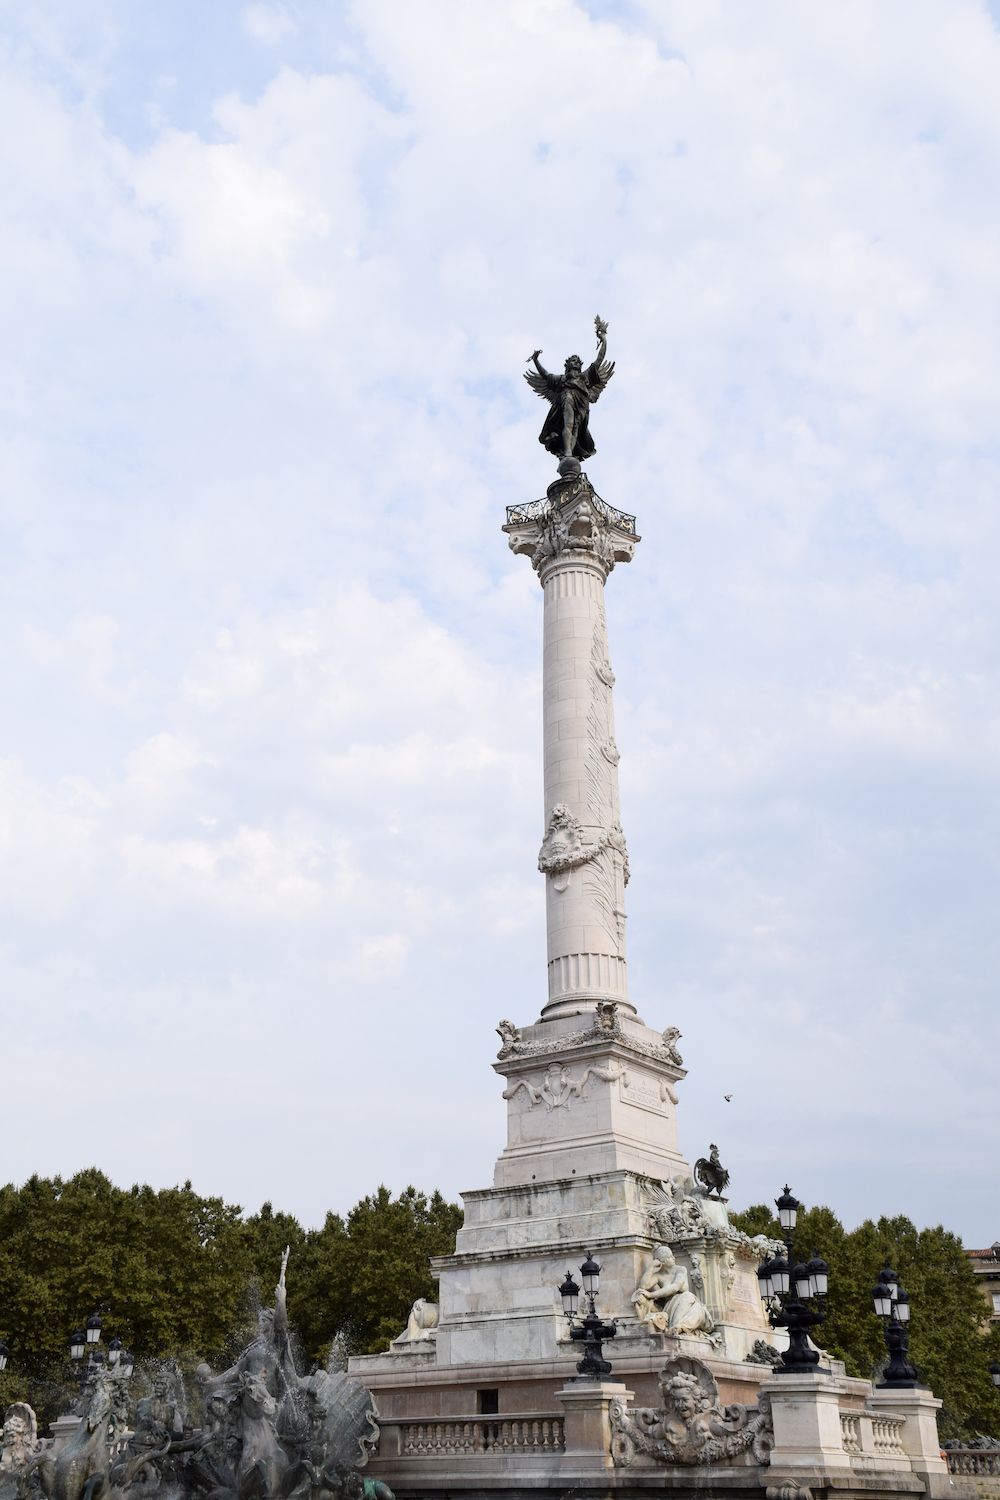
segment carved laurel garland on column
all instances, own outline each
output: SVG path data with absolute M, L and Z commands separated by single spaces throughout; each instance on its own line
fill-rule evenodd
M 769 1396 L 761 1392 L 755 1408 L 739 1404 L 720 1406 L 716 1381 L 707 1366 L 690 1356 L 677 1356 L 664 1363 L 658 1381 L 662 1404 L 660 1408 L 632 1408 L 619 1399 L 610 1403 L 611 1456 L 617 1467 L 627 1467 L 641 1454 L 659 1463 L 698 1466 L 733 1460 L 745 1455 L 745 1463 L 767 1464 L 774 1441 Z

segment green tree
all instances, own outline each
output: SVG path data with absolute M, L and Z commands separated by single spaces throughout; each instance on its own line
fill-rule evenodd
M 394 1198 L 384 1186 L 357 1204 L 345 1218 L 331 1213 L 321 1229 L 307 1233 L 295 1218 L 266 1204 L 246 1217 L 239 1206 L 197 1194 L 190 1184 L 159 1190 L 143 1185 L 120 1189 L 94 1167 L 66 1179 L 32 1177 L 22 1187 L 0 1187 L 0 1331 L 12 1348 L 11 1365 L 0 1378 L 0 1397 L 29 1400 L 45 1416 L 64 1408 L 73 1387 L 68 1351 L 69 1334 L 96 1309 L 103 1314 L 105 1335 L 117 1334 L 138 1359 L 225 1360 L 236 1330 L 245 1329 L 251 1301 L 269 1303 L 285 1245 L 292 1247 L 288 1314 L 309 1358 L 323 1360 L 332 1338 L 358 1352 L 383 1348 L 401 1330 L 414 1299 L 434 1295 L 429 1258 L 453 1250 L 462 1211 L 435 1192 L 430 1197 L 410 1186 Z
M 344 1219 L 330 1214 L 322 1230 L 306 1238 L 304 1283 L 293 1304 L 289 1298 L 290 1318 L 295 1319 L 307 1351 L 321 1358 L 334 1335 L 339 1334 L 353 1352 L 374 1352 L 383 1348 L 402 1331 L 412 1303 L 419 1297 L 433 1298 L 435 1285 L 429 1269 L 430 1257 L 453 1252 L 462 1210 L 436 1192 L 430 1197 L 410 1186 L 395 1198 L 381 1185 L 375 1194 L 362 1199 Z
M 831 1267 L 825 1322 L 815 1333 L 815 1341 L 833 1357 L 843 1360 L 849 1375 L 879 1380 L 887 1359 L 883 1329 L 873 1310 L 871 1292 L 881 1267 L 890 1262 L 912 1299 L 910 1353 L 922 1379 L 944 1403 L 938 1420 L 942 1437 L 972 1436 L 977 1431 L 1000 1433 L 1000 1400 L 987 1371 L 991 1346 L 983 1335 L 983 1302 L 960 1240 L 940 1226 L 919 1230 L 905 1217 L 870 1219 L 848 1233 L 829 1208 L 819 1207 L 801 1211 L 795 1233 L 797 1253 L 806 1259 L 816 1248 Z M 765 1233 L 779 1238 L 778 1224 L 764 1204 L 730 1215 L 735 1225 L 750 1234 Z

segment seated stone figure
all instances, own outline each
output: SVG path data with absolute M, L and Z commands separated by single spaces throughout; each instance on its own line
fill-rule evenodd
M 659 1245 L 654 1248 L 652 1262 L 631 1299 L 638 1318 L 657 1331 L 675 1334 L 713 1333 L 714 1323 L 708 1309 L 690 1290 L 687 1270 L 676 1262 L 669 1246 Z

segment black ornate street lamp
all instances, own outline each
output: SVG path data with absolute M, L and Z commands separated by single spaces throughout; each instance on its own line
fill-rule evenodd
M 10 1350 L 5 1340 L 0 1340 L 0 1371 L 3 1371 L 7 1366 Z
M 825 1300 L 828 1289 L 828 1267 L 815 1250 L 809 1262 L 797 1263 L 793 1237 L 800 1205 L 787 1185 L 776 1203 L 787 1255 L 764 1261 L 757 1272 L 760 1291 L 772 1327 L 787 1327 L 789 1335 L 789 1345 L 774 1368 L 777 1374 L 830 1373 L 819 1369 L 819 1352 L 809 1345 L 808 1330 L 825 1321 Z
M 993 1361 L 988 1367 L 994 1386 L 1000 1389 L 1000 1363 Z
M 895 1272 L 887 1265 L 880 1271 L 877 1284 L 871 1292 L 875 1311 L 882 1321 L 889 1358 L 879 1389 L 898 1389 L 913 1388 L 919 1385 L 918 1371 L 907 1359 L 908 1350 L 909 1296 L 900 1285 Z
M 95 1377 L 106 1365 L 114 1375 L 127 1379 L 131 1377 L 134 1367 L 133 1357 L 129 1351 L 124 1349 L 120 1338 L 114 1337 L 109 1341 L 106 1357 L 99 1347 L 101 1340 L 102 1318 L 99 1312 L 95 1312 L 88 1318 L 85 1329 L 76 1329 L 70 1337 L 70 1357 L 77 1371 L 79 1394 L 76 1405 L 80 1410 L 88 1395 Z
M 589 1252 L 580 1270 L 587 1310 L 581 1325 L 572 1322 L 578 1307 L 580 1288 L 568 1270 L 559 1290 L 565 1314 L 570 1321 L 570 1337 L 575 1341 L 584 1341 L 584 1355 L 577 1365 L 579 1378 L 598 1381 L 612 1374 L 612 1366 L 603 1356 L 602 1344 L 617 1334 L 616 1319 L 606 1324 L 595 1310 L 601 1268 Z

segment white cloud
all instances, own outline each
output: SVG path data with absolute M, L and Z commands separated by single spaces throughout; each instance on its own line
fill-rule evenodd
M 243 24 L 247 32 L 254 40 L 271 46 L 276 45 L 299 29 L 287 6 L 278 4 L 252 3 L 244 8 L 243 15 Z

